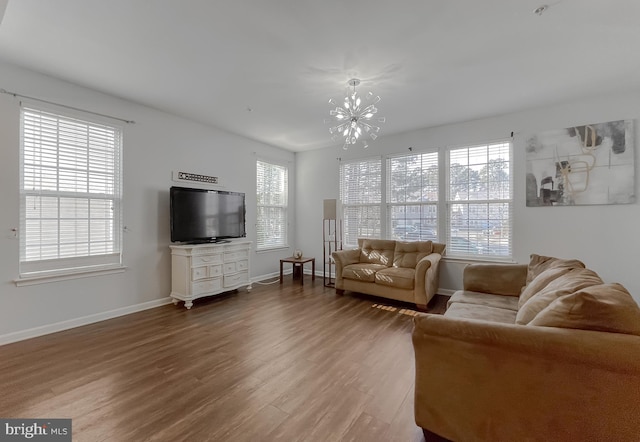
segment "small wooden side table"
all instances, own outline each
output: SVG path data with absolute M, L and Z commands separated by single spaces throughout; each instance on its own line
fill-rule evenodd
M 300 274 L 300 280 L 302 286 L 304 282 L 304 275 L 303 268 L 305 263 L 311 262 L 312 266 L 312 280 L 315 280 L 315 258 L 301 257 L 302 258 L 288 257 L 289 258 L 280 259 L 280 284 L 284 283 L 283 282 L 283 263 L 292 263 L 294 272 L 295 274 L 296 267 L 299 266 Z

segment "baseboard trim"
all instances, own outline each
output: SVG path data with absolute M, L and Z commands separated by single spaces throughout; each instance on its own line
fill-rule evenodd
M 274 272 L 270 273 L 254 277 L 251 278 L 251 282 L 254 283 L 258 283 L 265 280 L 274 278 L 278 278 L 279 280 L 279 272 Z M 287 275 L 292 273 L 292 272 L 291 268 L 287 271 L 283 271 L 283 275 Z
M 452 296 L 455 292 L 457 290 L 449 289 L 445 289 L 439 288 L 436 293 L 442 295 L 448 296 Z
M 0 345 L 4 345 L 49 334 L 74 328 L 118 317 L 172 303 L 172 301 L 170 297 L 154 300 L 134 305 L 81 317 L 20 331 L 8 333 L 0 336 Z

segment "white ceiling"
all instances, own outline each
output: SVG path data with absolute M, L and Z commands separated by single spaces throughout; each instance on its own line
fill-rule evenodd
M 0 59 L 72 82 L 211 125 L 285 149 L 303 151 L 332 145 L 325 120 L 329 112 L 328 97 L 340 98 L 350 77 L 362 78 L 361 92 L 372 90 L 382 97 L 379 114 L 387 118 L 382 135 L 502 114 L 579 98 L 639 88 L 640 0 L 558 0 L 539 16 L 532 11 L 543 3 L 536 0 L 232 0 L 9 0 L 0 27 Z

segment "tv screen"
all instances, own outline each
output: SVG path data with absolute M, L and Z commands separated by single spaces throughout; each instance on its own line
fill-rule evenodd
M 211 242 L 222 239 L 246 237 L 245 225 L 245 193 L 178 187 L 173 186 L 170 190 L 170 218 L 171 242 Z

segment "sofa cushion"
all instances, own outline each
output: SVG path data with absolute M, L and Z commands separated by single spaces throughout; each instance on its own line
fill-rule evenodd
M 512 310 L 493 307 L 475 304 L 469 304 L 460 302 L 456 302 L 451 304 L 445 312 L 444 316 L 454 318 L 480 320 L 510 324 L 514 324 L 516 316 L 516 312 Z
M 432 244 L 432 252 L 441 255 L 445 254 L 444 253 L 446 248 L 446 244 L 434 242 Z
M 537 314 L 558 298 L 578 291 L 590 286 L 602 284 L 603 282 L 595 272 L 589 269 L 581 268 L 576 268 L 570 270 L 566 273 L 552 281 L 545 287 L 526 301 L 522 307 L 520 307 L 517 314 L 516 323 L 524 326 L 534 319 Z
M 625 288 L 617 283 L 611 283 L 591 286 L 557 299 L 550 304 L 535 317 L 528 325 L 592 330 L 640 335 L 640 308 Z
M 388 267 L 392 266 L 396 241 L 394 240 L 368 239 L 363 239 L 360 248 L 361 251 L 360 256 L 360 263 L 380 264 Z
M 425 241 L 405 242 L 397 241 L 394 252 L 393 265 L 395 267 L 415 269 L 418 262 L 419 261 L 426 256 L 432 253 L 433 247 L 432 241 Z
M 569 267 L 557 266 L 559 267 L 550 267 L 538 274 L 529 284 L 525 286 L 519 298 L 518 306 L 522 307 L 530 298 L 543 289 L 550 283 L 559 277 L 567 273 L 572 269 Z
M 348 279 L 360 281 L 365 282 L 375 282 L 375 276 L 377 271 L 382 270 L 388 268 L 384 265 L 380 264 L 375 264 L 359 263 L 357 264 L 351 264 L 344 267 L 342 271 L 342 276 L 344 279 Z
M 448 306 L 456 302 L 500 308 L 511 310 L 517 313 L 518 307 L 518 297 L 491 294 L 471 291 L 459 290 L 454 293 L 450 298 L 447 305 Z
M 415 270 L 406 268 L 388 268 L 382 269 L 375 274 L 375 282 L 378 284 L 398 288 L 411 290 L 414 288 L 415 274 Z
M 537 277 L 541 273 L 550 268 L 557 268 L 561 267 L 566 268 L 585 268 L 585 264 L 580 261 L 575 259 L 563 259 L 552 257 L 550 257 L 534 254 L 530 255 L 530 261 L 527 274 L 526 283 L 527 285 Z

